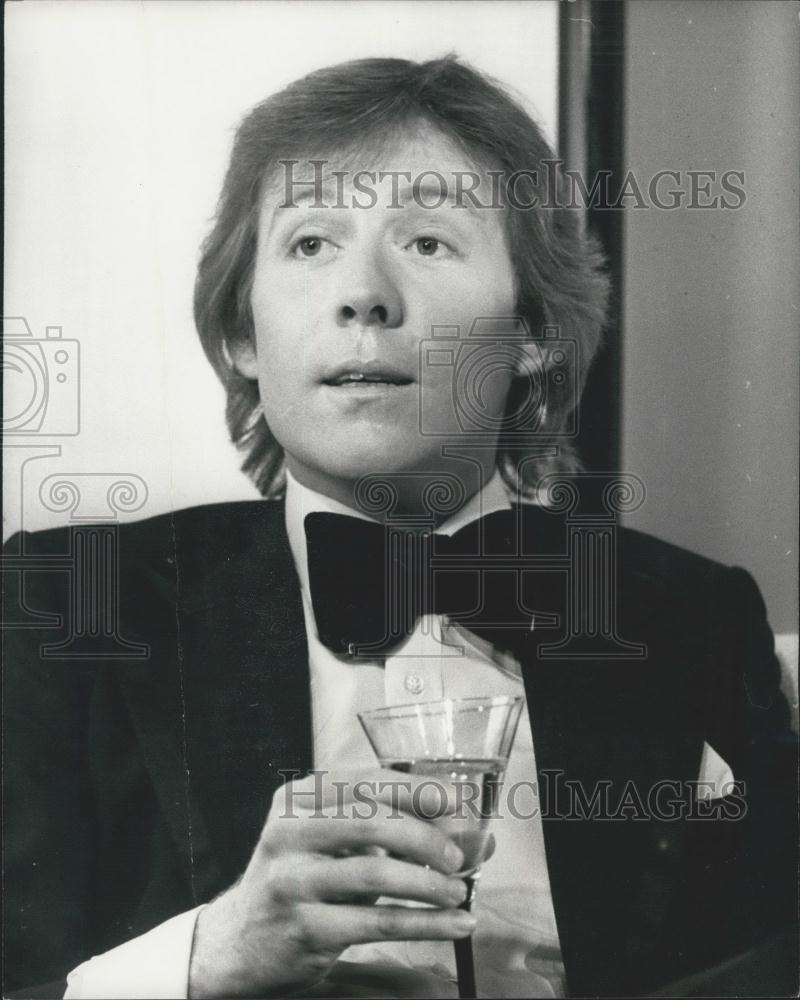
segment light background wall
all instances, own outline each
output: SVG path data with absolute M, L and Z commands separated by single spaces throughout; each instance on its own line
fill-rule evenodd
M 745 565 L 755 576 L 765 596 L 774 630 L 797 632 L 798 326 L 800 319 L 800 209 L 797 196 L 800 171 L 800 5 L 781 2 L 671 2 L 635 3 L 628 6 L 627 166 L 645 179 L 661 169 L 744 170 L 747 199 L 741 210 L 629 211 L 626 218 L 623 401 L 624 415 L 623 462 L 646 482 L 649 500 L 631 521 L 637 526 L 722 561 Z
M 309 69 L 343 59 L 378 54 L 424 58 L 454 50 L 518 90 L 553 138 L 556 130 L 557 5 L 554 0 L 526 3 L 227 3 L 30 0 L 6 7 L 5 315 L 26 316 L 37 338 L 52 324 L 80 342 L 81 429 L 75 438 L 15 438 L 16 444 L 59 443 L 61 455 L 7 447 L 4 536 L 24 522 L 30 530 L 64 521 L 38 501 L 38 483 L 51 472 L 114 472 L 140 475 L 150 491 L 136 518 L 198 503 L 254 496 L 223 428 L 223 394 L 197 344 L 190 313 L 197 249 L 209 225 L 236 123 L 246 108 Z M 628 162 L 640 177 L 662 169 L 745 169 L 748 201 L 739 212 L 628 212 L 626 223 L 623 465 L 646 480 L 649 499 L 632 523 L 706 554 L 751 567 L 765 594 L 775 630 L 796 632 L 796 579 L 798 219 L 798 15 L 794 3 L 662 2 L 628 4 Z M 28 464 L 23 489 L 19 461 L 35 454 L 43 456 Z M 16 382 L 6 386 L 12 411 Z
M 255 490 L 239 471 L 239 456 L 228 442 L 224 422 L 224 394 L 199 347 L 190 311 L 199 243 L 208 230 L 238 120 L 256 102 L 310 70 L 347 59 L 378 55 L 430 58 L 453 51 L 517 90 L 552 139 L 555 134 L 557 66 L 557 3 L 271 2 L 128 2 L 117 0 L 29 2 L 6 7 L 6 213 L 5 316 L 25 316 L 37 338 L 52 324 L 81 343 L 81 428 L 78 437 L 60 439 L 61 457 L 41 457 L 28 463 L 24 490 L 19 484 L 22 449 L 7 450 L 5 536 L 23 521 L 29 530 L 64 522 L 64 515 L 46 511 L 38 498 L 38 483 L 51 472 L 110 472 L 138 474 L 146 482 L 150 496 L 135 518 L 196 504 L 255 496 Z M 8 378 L 9 407 L 14 411 L 14 394 L 30 390 L 24 379 Z

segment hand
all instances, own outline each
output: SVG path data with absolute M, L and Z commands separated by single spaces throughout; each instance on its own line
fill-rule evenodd
M 248 867 L 239 881 L 200 912 L 190 962 L 189 997 L 282 996 L 321 981 L 343 950 L 353 944 L 376 941 L 454 939 L 468 936 L 474 928 L 474 918 L 457 908 L 467 893 L 462 879 L 452 876 L 462 866 L 463 854 L 434 823 L 421 818 L 441 810 L 442 801 L 429 780 L 389 771 L 371 771 L 337 782 L 320 774 L 279 788 Z M 374 904 L 380 896 L 432 904 L 433 909 Z

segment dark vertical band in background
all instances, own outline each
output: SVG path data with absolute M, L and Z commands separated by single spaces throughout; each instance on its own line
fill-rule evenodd
M 580 170 L 588 189 L 599 172 L 609 172 L 608 201 L 613 204 L 624 177 L 624 98 L 625 0 L 578 0 L 561 4 L 559 34 L 559 151 L 567 169 Z M 612 286 L 612 299 L 604 346 L 592 366 L 581 404 L 578 449 L 588 470 L 618 470 L 620 461 L 621 438 L 622 284 L 623 223 L 622 210 L 590 206 L 587 215 L 587 227 L 602 241 L 607 257 Z

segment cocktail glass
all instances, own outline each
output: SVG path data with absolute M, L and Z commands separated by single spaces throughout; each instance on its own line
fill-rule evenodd
M 434 819 L 464 853 L 464 864 L 460 872 L 467 885 L 467 898 L 461 908 L 471 909 L 490 832 L 490 820 L 495 813 L 523 702 L 521 697 L 494 696 L 479 698 L 453 699 L 386 707 L 362 713 L 358 716 L 380 764 L 389 769 L 430 779 L 440 785 L 454 807 Z M 471 942 L 468 938 L 455 943 L 460 997 L 476 996 Z

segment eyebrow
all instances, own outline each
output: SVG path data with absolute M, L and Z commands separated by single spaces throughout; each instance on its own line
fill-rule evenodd
M 452 183 L 448 182 L 446 175 L 440 174 L 445 184 L 417 179 L 409 188 L 407 182 L 401 190 L 394 177 L 402 177 L 402 171 L 370 171 L 376 178 L 374 182 L 370 179 L 366 189 L 377 192 L 382 188 L 388 189 L 389 197 L 389 207 L 415 207 L 423 211 L 437 211 L 445 208 L 464 209 L 468 215 L 474 218 L 482 217 L 473 201 L 478 195 L 480 180 L 477 188 L 468 184 L 460 184 L 460 197 L 456 196 L 456 173 L 451 173 Z M 366 195 L 364 191 L 350 191 L 342 204 L 339 181 L 328 177 L 318 182 L 314 179 L 293 181 L 297 185 L 303 185 L 303 191 L 292 192 L 291 201 L 287 203 L 285 186 L 276 192 L 276 203 L 273 209 L 276 216 L 294 208 L 309 205 L 318 210 L 352 208 L 351 199 L 363 199 Z M 482 205 L 480 207 L 487 208 L 496 206 Z
M 477 217 L 476 207 L 465 194 L 464 187 L 461 188 L 461 198 L 457 200 L 455 190 L 455 173 L 452 173 L 453 181 L 452 185 L 447 182 L 447 178 L 441 175 L 445 181 L 444 188 L 441 184 L 416 180 L 410 190 L 406 189 L 401 195 L 399 199 L 404 206 L 413 201 L 415 206 L 425 211 L 434 211 L 447 207 L 455 209 L 459 208 L 466 209 L 467 213 Z M 467 187 L 466 191 L 467 195 L 475 189 Z
M 314 180 L 298 180 L 293 182 L 297 185 L 307 185 L 302 192 L 292 192 L 290 204 L 286 204 L 286 191 L 284 187 L 280 193 L 280 203 L 274 206 L 276 211 L 284 211 L 321 198 L 324 203 L 318 208 L 329 208 L 337 204 L 338 192 L 336 184 L 327 179 L 319 183 Z

